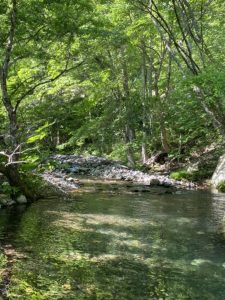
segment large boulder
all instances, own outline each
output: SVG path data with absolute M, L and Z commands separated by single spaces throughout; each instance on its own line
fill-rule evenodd
M 224 182 L 225 184 L 225 155 L 222 155 L 220 158 L 217 166 L 212 177 L 212 184 L 214 187 L 218 187 L 218 185 Z
M 23 195 L 19 195 L 21 196 L 17 197 L 16 202 L 19 204 L 26 204 L 27 202 L 27 198 Z

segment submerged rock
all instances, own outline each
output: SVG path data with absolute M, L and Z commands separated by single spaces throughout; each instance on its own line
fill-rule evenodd
M 155 186 L 160 185 L 160 180 L 157 178 L 153 178 L 155 177 L 151 178 L 150 177 L 149 184 L 151 186 Z

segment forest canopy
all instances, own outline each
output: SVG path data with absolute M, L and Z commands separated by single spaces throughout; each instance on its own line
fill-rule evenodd
M 126 0 L 98 0 L 94 1 L 72 0 L 3 0 L 0 4 L 1 33 L 0 37 L 1 77 L 1 102 L 0 110 L 1 118 L 0 171 L 6 175 L 12 185 L 21 185 L 21 172 L 34 167 L 45 157 L 52 153 L 75 153 L 103 155 L 126 162 L 132 166 L 138 163 L 145 163 L 157 150 L 166 153 L 172 158 L 186 156 L 192 151 L 223 140 L 225 133 L 225 61 L 224 53 L 225 25 L 225 6 L 223 1 L 197 0 L 134 1 Z

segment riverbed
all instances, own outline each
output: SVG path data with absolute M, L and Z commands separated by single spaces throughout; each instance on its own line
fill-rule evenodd
M 84 188 L 74 192 L 73 198 L 59 198 L 43 199 L 27 207 L 21 206 L 10 208 L 0 211 L 0 239 L 2 244 L 8 244 L 12 246 L 16 254 L 8 289 L 8 299 L 63 300 L 82 300 L 86 299 L 95 300 L 150 300 L 159 299 L 180 300 L 184 299 L 219 300 L 225 300 L 225 236 L 223 232 L 223 221 L 225 209 L 225 197 L 204 192 L 184 191 L 174 194 L 128 193 L 125 188 L 119 189 L 115 188 L 115 184 L 98 184 L 98 189 L 91 183 L 88 189 Z M 1 255 L 0 269 L 4 270 L 4 259 Z

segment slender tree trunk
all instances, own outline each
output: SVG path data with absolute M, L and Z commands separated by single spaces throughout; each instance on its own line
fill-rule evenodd
M 160 119 L 161 140 L 161 141 L 163 149 L 164 152 L 169 153 L 170 149 L 170 147 L 168 139 L 167 129 L 165 126 L 165 115 L 166 114 L 162 113 Z M 160 99 L 161 103 L 161 105 L 163 108 L 166 100 L 167 102 L 169 97 L 170 91 L 170 85 L 171 77 L 172 63 L 171 58 L 172 60 L 170 53 L 168 53 L 168 62 L 167 81 L 166 86 L 165 97 L 162 99 Z
M 126 124 L 125 131 L 125 141 L 127 148 L 127 158 L 128 164 L 130 167 L 134 167 L 135 165 L 134 154 L 133 150 L 132 143 L 134 137 L 133 134 L 133 130 L 127 125 Z
M 142 82 L 143 80 L 142 88 L 142 93 L 141 97 L 142 101 L 142 142 L 141 155 L 142 163 L 145 164 L 147 160 L 147 152 L 146 145 L 147 133 L 146 134 L 147 127 L 146 129 L 147 125 L 146 110 L 147 110 L 146 99 L 148 95 L 146 95 L 147 89 L 147 78 L 146 59 L 146 53 L 145 44 L 143 40 L 141 45 L 142 51 Z
M 136 166 L 135 165 L 134 153 L 132 144 L 135 134 L 132 124 L 132 115 L 133 115 L 132 111 L 130 107 L 131 106 L 130 101 L 130 99 L 129 79 L 127 66 L 125 58 L 124 50 L 122 49 L 121 53 L 122 57 L 122 70 L 123 82 L 124 98 L 125 102 L 124 102 L 126 114 L 125 121 L 126 119 L 125 130 L 125 141 L 127 148 L 127 155 L 128 165 L 132 167 Z
M 170 147 L 168 141 L 167 132 L 166 128 L 165 128 L 163 123 L 161 123 L 161 141 L 163 149 L 164 152 L 169 153 L 170 149 Z

